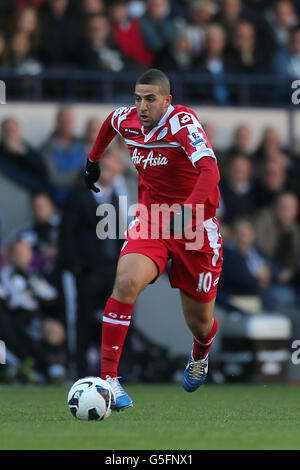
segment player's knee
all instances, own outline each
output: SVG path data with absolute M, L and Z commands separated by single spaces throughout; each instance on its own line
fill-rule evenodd
M 211 323 L 211 319 L 201 318 L 192 318 L 194 319 L 190 321 L 188 325 L 190 329 L 194 336 L 200 339 L 205 339 L 208 334 L 210 330 Z
M 137 296 L 139 292 L 139 284 L 137 279 L 133 276 L 129 274 L 122 274 L 117 277 L 114 291 L 116 296 L 118 297 L 120 301 L 126 302 L 133 302 Z

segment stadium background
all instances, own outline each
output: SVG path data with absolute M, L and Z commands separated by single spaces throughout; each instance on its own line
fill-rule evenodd
M 297 1 L 184 0 L 112 1 L 92 0 L 4 1 L 0 5 L 0 79 L 6 83 L 6 104 L 1 106 L 0 176 L 1 226 L 0 339 L 6 343 L 6 365 L 1 365 L 1 381 L 5 383 L 59 383 L 85 375 L 98 373 L 102 311 L 113 280 L 120 240 L 109 242 L 96 239 L 96 205 L 101 202 L 117 203 L 118 195 L 127 195 L 131 204 L 136 200 L 136 176 L 123 143 L 116 138 L 105 155 L 101 197 L 96 201 L 82 185 L 82 170 L 102 120 L 119 105 L 132 104 L 135 78 L 146 68 L 156 66 L 167 72 L 171 79 L 174 102 L 192 106 L 197 112 L 217 155 L 222 177 L 220 186 L 222 198 L 219 214 L 225 246 L 224 267 L 216 311 L 222 325 L 212 355 L 210 381 L 220 384 L 235 381 L 258 382 L 300 382 L 299 366 L 291 361 L 293 340 L 300 339 L 299 265 L 300 261 L 299 201 L 300 187 L 300 112 L 292 100 L 292 82 L 300 78 L 300 46 L 299 5 Z M 192 341 L 183 320 L 178 293 L 170 288 L 165 274 L 159 281 L 140 295 L 135 307 L 133 321 L 120 367 L 120 374 L 130 382 L 179 382 Z

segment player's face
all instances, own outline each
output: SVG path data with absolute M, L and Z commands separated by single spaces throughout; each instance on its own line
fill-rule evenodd
M 155 127 L 161 119 L 166 112 L 168 107 L 171 103 L 172 99 L 172 95 L 163 95 L 161 92 L 159 87 L 155 85 L 137 85 L 135 91 L 135 101 L 136 107 L 141 124 L 146 128 L 151 129 Z

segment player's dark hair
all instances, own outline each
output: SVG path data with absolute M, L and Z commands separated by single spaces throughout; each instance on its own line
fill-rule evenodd
M 158 86 L 160 90 L 161 94 L 165 95 L 165 96 L 170 94 L 170 82 L 168 78 L 165 73 L 158 69 L 152 68 L 153 69 L 149 69 L 142 74 L 138 79 L 136 83 L 136 85 L 151 85 Z

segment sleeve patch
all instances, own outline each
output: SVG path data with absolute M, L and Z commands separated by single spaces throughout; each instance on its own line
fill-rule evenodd
M 188 136 L 191 142 L 191 145 L 196 148 L 200 145 L 206 144 L 207 140 L 205 139 L 203 134 L 197 129 L 188 134 Z
M 182 112 L 177 114 L 170 119 L 170 125 L 171 131 L 173 135 L 180 131 L 181 129 L 187 127 L 189 130 L 191 127 L 195 129 L 202 129 L 202 127 L 200 123 L 194 115 L 186 112 Z

